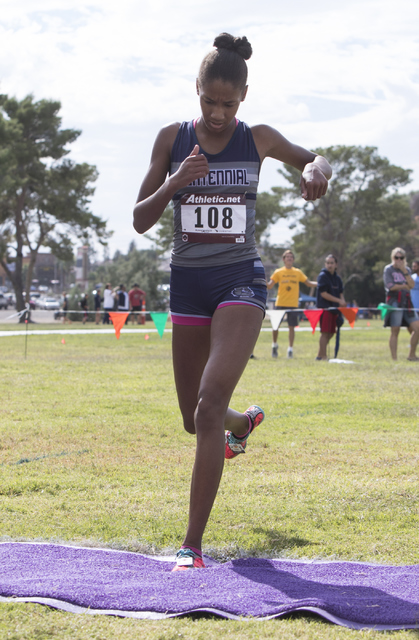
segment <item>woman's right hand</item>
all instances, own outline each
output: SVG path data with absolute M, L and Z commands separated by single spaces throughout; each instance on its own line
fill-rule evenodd
M 207 159 L 204 154 L 199 153 L 199 145 L 195 145 L 195 146 L 190 154 L 180 165 L 177 171 L 171 176 L 170 181 L 175 185 L 177 190 L 185 187 L 196 180 L 204 178 L 209 172 L 209 167 Z

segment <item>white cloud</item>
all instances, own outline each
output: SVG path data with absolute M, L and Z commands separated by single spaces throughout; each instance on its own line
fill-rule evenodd
M 141 0 L 100 0 L 38 0 L 35 9 L 32 0 L 3 0 L 0 21 L 0 92 L 21 97 L 32 92 L 37 99 L 52 98 L 62 101 L 63 125 L 84 131 L 74 148 L 73 158 L 97 165 L 100 175 L 93 204 L 94 212 L 106 218 L 115 232 L 111 248 L 124 250 L 133 238 L 142 243 L 131 228 L 131 211 L 142 176 L 146 171 L 155 134 L 165 122 L 194 117 L 199 111 L 193 84 L 201 58 L 210 49 L 214 36 L 222 30 L 249 37 L 255 52 L 249 64 L 250 91 L 239 115 L 250 123 L 267 122 L 297 143 L 310 148 L 340 144 L 373 145 L 393 163 L 414 169 L 412 188 L 419 189 L 418 137 L 419 43 L 417 32 L 419 9 L 416 0 L 383 1 L 359 0 L 337 5 L 333 0 L 287 2 L 275 0 L 228 2 L 218 0 L 199 6 L 191 0 Z M 262 172 L 261 188 L 265 190 L 279 182 L 275 164 L 269 161 Z

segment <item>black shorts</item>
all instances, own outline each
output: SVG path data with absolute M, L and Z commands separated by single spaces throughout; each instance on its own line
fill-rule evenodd
M 261 259 L 253 259 L 238 263 L 213 267 L 185 267 L 171 266 L 170 299 L 170 306 L 171 316 L 173 324 L 192 325 L 210 325 L 213 315 L 217 308 L 233 305 L 248 305 L 258 307 L 264 312 L 266 305 L 267 291 L 265 271 Z
M 287 322 L 289 327 L 295 327 L 299 326 L 299 324 L 301 317 L 301 313 L 297 311 L 287 311 Z M 289 309 L 288 307 L 278 306 L 274 306 L 275 310 L 284 310 Z

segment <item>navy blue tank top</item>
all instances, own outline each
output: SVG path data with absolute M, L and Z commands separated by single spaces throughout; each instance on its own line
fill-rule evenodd
M 200 266 L 211 266 L 236 263 L 245 260 L 258 257 L 254 235 L 255 225 L 255 209 L 260 167 L 260 160 L 250 128 L 246 123 L 237 120 L 235 132 L 224 150 L 217 154 L 209 154 L 200 148 L 200 152 L 206 156 L 209 164 L 209 173 L 205 178 L 197 180 L 175 194 L 173 198 L 174 214 L 174 239 L 171 260 L 174 265 L 195 267 Z M 170 174 L 175 173 L 185 158 L 189 156 L 195 145 L 199 144 L 195 132 L 194 121 L 181 123 L 172 149 Z M 217 205 L 219 201 L 237 200 L 236 195 L 241 195 L 243 223 L 243 233 L 233 240 L 217 241 L 223 234 L 215 235 L 224 227 L 227 235 L 230 222 L 230 208 Z M 212 199 L 216 206 L 189 206 L 189 223 L 185 222 L 185 202 L 204 202 Z M 211 241 L 199 241 L 202 235 L 190 232 L 193 223 L 198 231 L 207 230 Z

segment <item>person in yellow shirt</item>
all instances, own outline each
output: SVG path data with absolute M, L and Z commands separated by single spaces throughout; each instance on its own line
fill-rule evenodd
M 275 309 L 289 310 L 294 308 L 297 309 L 299 304 L 299 284 L 303 283 L 310 287 L 317 287 L 317 281 L 310 281 L 304 273 L 299 269 L 293 266 L 295 257 L 291 250 L 287 250 L 282 254 L 282 259 L 284 263 L 283 267 L 275 270 L 267 284 L 267 288 L 270 289 L 278 282 L 278 290 Z M 293 358 L 293 347 L 295 335 L 295 328 L 299 323 L 299 315 L 297 311 L 287 311 L 287 319 L 289 330 L 289 344 L 287 352 L 287 358 Z M 272 357 L 278 358 L 278 344 L 277 342 L 278 330 L 273 330 Z

